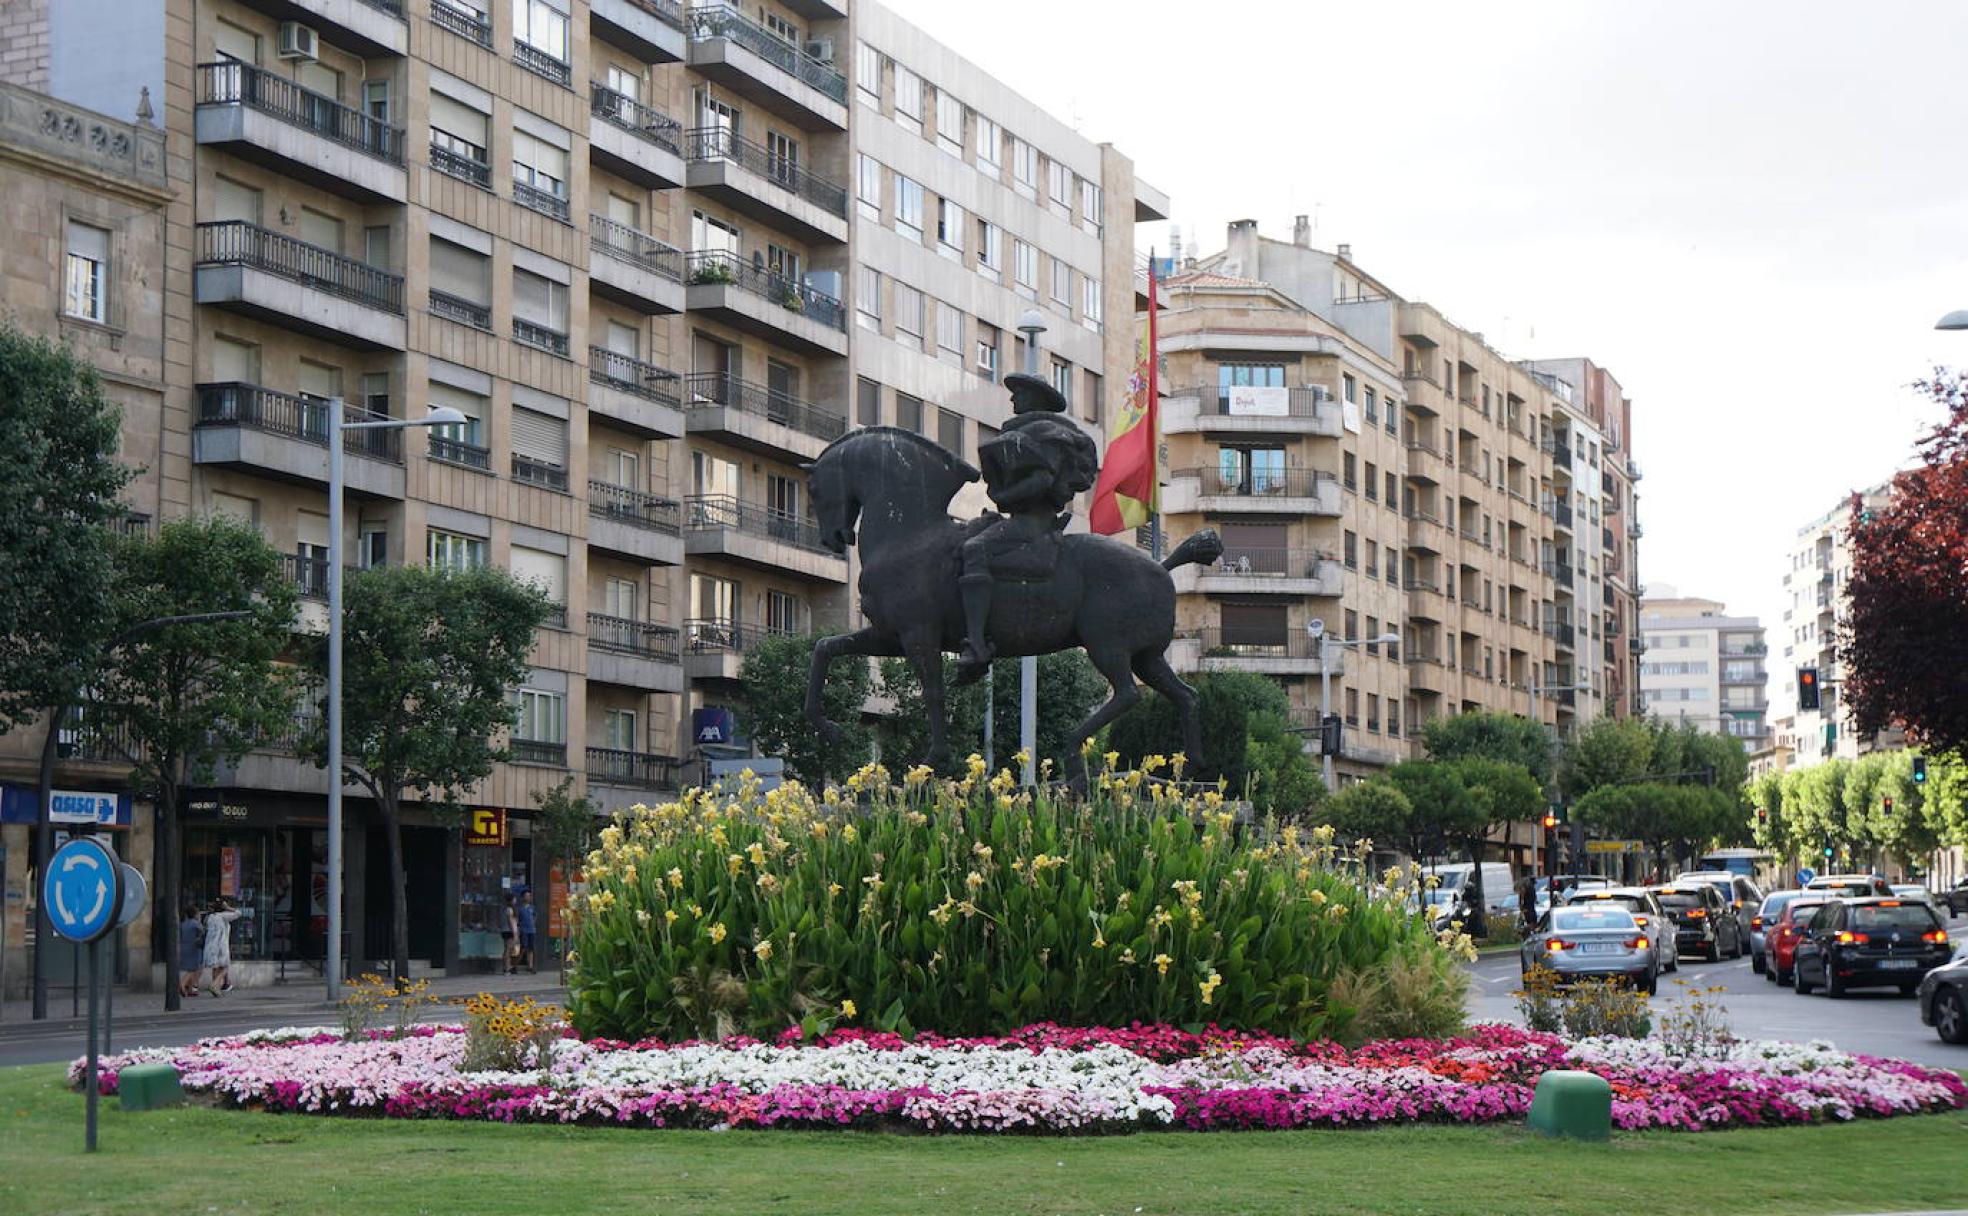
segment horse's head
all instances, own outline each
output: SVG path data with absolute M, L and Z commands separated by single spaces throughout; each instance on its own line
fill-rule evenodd
M 808 473 L 809 496 L 824 546 L 835 554 L 843 554 L 855 544 L 855 528 L 862 506 L 852 487 L 847 462 L 838 448 L 830 447 L 813 462 L 804 466 Z
M 832 443 L 808 466 L 809 495 L 825 547 L 839 554 L 856 544 L 856 525 L 866 510 L 883 523 L 930 525 L 947 519 L 947 506 L 959 488 L 981 476 L 975 468 L 937 444 L 913 432 L 891 427 L 858 428 Z

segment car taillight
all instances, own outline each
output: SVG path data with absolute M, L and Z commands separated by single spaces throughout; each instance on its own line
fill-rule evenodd
M 1834 940 L 1839 944 L 1867 944 L 1870 940 L 1868 934 L 1848 931 L 1839 931 Z
M 1707 916 L 1706 909 L 1690 909 L 1686 914 L 1687 917 L 1693 919 L 1701 919 Z
M 1950 940 L 1948 932 L 1944 929 L 1927 932 L 1922 935 L 1922 941 L 1937 944 L 1945 944 Z
M 1574 948 L 1576 943 L 1571 941 L 1557 938 L 1548 938 L 1545 943 L 1546 950 L 1554 953 L 1567 949 Z
M 1751 926 L 1753 930 L 1761 930 L 1764 926 L 1764 919 L 1761 915 L 1752 917 Z
M 1625 943 L 1628 948 L 1633 949 L 1645 949 L 1649 944 L 1649 939 L 1644 936 L 1636 936 Z

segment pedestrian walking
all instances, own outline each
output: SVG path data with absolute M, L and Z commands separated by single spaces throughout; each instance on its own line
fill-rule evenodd
M 536 913 L 533 901 L 533 894 L 530 888 L 523 892 L 517 912 L 517 928 L 522 965 L 529 974 L 537 974 L 534 955 L 536 935 Z
M 516 973 L 519 947 L 518 936 L 518 920 L 514 900 L 510 894 L 504 898 L 501 914 L 502 958 L 503 973 L 509 975 Z
M 206 990 L 216 997 L 223 995 L 234 987 L 229 978 L 231 926 L 242 915 L 226 898 L 220 897 L 213 900 L 204 922 L 205 930 L 203 964 L 211 973 Z
M 199 982 L 204 970 L 204 928 L 195 904 L 187 902 L 182 909 L 179 927 L 179 967 L 181 974 L 179 985 L 180 996 L 195 998 L 198 994 Z

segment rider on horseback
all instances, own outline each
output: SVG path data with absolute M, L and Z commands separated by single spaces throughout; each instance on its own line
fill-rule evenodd
M 995 653 L 986 636 L 994 582 L 992 564 L 1031 551 L 1034 544 L 1066 528 L 1071 513 L 1062 513 L 1076 495 L 1094 487 L 1098 477 L 1098 452 L 1091 438 L 1065 415 L 1066 401 L 1054 387 L 1037 376 L 1013 374 L 1003 380 L 1012 397 L 1014 415 L 999 436 L 979 446 L 979 461 L 990 498 L 1003 512 L 964 541 L 959 583 L 967 637 L 957 680 L 964 683 L 980 678 Z M 1044 569 L 1028 572 L 1041 579 L 1049 575 L 1049 560 Z

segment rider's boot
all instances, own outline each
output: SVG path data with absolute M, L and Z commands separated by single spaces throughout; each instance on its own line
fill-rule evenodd
M 960 685 L 972 683 L 982 678 L 993 656 L 993 651 L 985 635 L 988 620 L 992 586 L 991 576 L 987 573 L 966 573 L 958 579 L 966 629 L 966 643 L 954 681 Z

